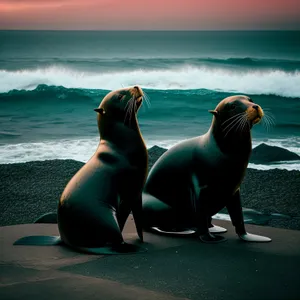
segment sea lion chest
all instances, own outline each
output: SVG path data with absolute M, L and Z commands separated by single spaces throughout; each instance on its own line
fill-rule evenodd
M 243 179 L 247 165 L 247 161 L 242 161 L 233 155 L 230 155 L 222 153 L 213 137 L 204 135 L 200 137 L 194 150 L 193 163 L 193 173 L 192 173 L 194 184 L 199 189 L 207 188 L 215 195 L 226 195 L 231 196 L 237 191 Z

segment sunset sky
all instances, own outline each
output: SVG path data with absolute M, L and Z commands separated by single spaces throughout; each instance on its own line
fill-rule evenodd
M 300 0 L 197 0 L 70 0 L 0 0 L 0 29 L 67 30 L 252 30 L 261 29 L 268 30 L 285 29 L 300 30 Z

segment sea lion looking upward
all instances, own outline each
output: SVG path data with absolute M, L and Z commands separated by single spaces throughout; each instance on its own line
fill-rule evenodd
M 174 146 L 164 153 L 152 167 L 145 185 L 143 196 L 143 217 L 144 227 L 161 233 L 176 234 L 194 233 L 204 242 L 219 242 L 225 240 L 224 237 L 212 234 L 213 230 L 209 230 L 211 223 L 211 217 L 225 207 L 227 208 L 236 232 L 240 238 L 246 241 L 267 242 L 272 239 L 246 233 L 244 224 L 240 196 L 240 185 L 244 177 L 252 149 L 251 134 L 251 127 L 260 121 L 264 114 L 260 106 L 256 104 L 247 96 L 239 95 L 226 98 L 219 103 L 215 110 L 210 111 L 213 115 L 211 126 L 206 134 L 182 142 Z
M 141 220 L 142 210 L 142 191 L 147 175 L 148 156 L 146 147 L 140 131 L 136 115 L 143 99 L 143 92 L 140 87 L 136 86 L 111 92 L 105 96 L 99 107 L 95 110 L 98 114 L 97 118 L 100 137 L 100 143 L 95 153 L 91 158 L 74 176 L 69 182 L 62 194 L 58 205 L 57 216 L 60 237 L 25 237 L 14 244 L 50 244 L 62 242 L 79 251 L 98 254 L 111 254 L 133 252 L 139 251 L 140 247 L 124 243 L 121 232 L 130 213 L 132 211 L 139 237 L 143 240 L 142 224 Z

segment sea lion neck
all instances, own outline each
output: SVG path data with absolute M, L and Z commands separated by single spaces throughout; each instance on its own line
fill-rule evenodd
M 222 129 L 219 123 L 214 116 L 209 131 L 209 132 L 214 138 L 219 148 L 224 154 L 229 155 L 234 155 L 237 159 L 239 158 L 243 160 L 248 160 L 250 156 L 252 147 L 251 134 L 250 129 L 239 133 L 239 134 L 234 130 L 232 130 L 226 134 Z
M 102 116 L 98 118 L 98 127 L 100 136 L 100 140 L 104 140 L 108 141 L 115 146 L 120 149 L 124 149 L 124 145 L 126 145 L 126 151 L 131 152 L 131 148 L 136 148 L 137 143 L 143 145 L 144 143 L 141 133 L 139 129 L 138 122 L 135 114 L 130 120 L 130 124 L 120 120 L 116 121 L 116 120 L 108 116 Z

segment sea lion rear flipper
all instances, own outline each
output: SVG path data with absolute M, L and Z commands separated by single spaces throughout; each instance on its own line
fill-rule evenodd
M 47 223 L 56 224 L 57 222 L 57 213 L 49 212 L 51 213 L 47 213 L 37 218 L 34 222 L 35 223 Z
M 227 229 L 223 227 L 216 225 L 212 224 L 212 217 L 210 217 L 208 221 L 209 232 L 213 234 L 219 233 L 223 233 L 227 232 Z
M 168 228 L 155 227 L 151 227 L 151 231 L 162 234 L 167 235 L 179 236 L 194 235 L 196 231 L 195 230 L 191 228 L 192 229 L 186 228 L 172 228 L 166 229 Z
M 223 227 L 212 224 L 210 225 L 213 225 L 209 227 L 209 232 L 213 234 L 219 233 L 218 234 L 227 232 L 227 229 Z
M 189 236 L 195 234 L 196 230 L 195 228 L 191 228 L 181 227 L 178 226 L 175 212 L 172 207 L 165 203 L 159 200 L 159 199 L 148 193 L 142 193 L 143 201 L 143 225 L 145 230 L 156 233 L 165 235 L 178 236 Z
M 13 245 L 20 245 L 35 246 L 33 245 L 40 246 L 49 246 L 58 245 L 63 243 L 59 236 L 26 236 L 16 241 Z

